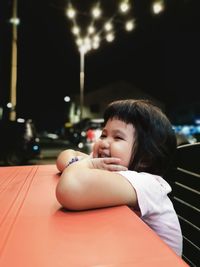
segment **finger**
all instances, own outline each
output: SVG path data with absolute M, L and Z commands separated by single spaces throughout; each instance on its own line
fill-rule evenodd
M 102 158 L 103 162 L 103 163 L 108 164 L 119 164 L 121 160 L 119 158 L 109 157 L 111 158 L 107 157 L 109 158 Z
M 127 167 L 120 165 L 109 164 L 111 165 L 107 165 L 107 170 L 112 171 L 126 171 L 129 169 Z
M 93 158 L 97 158 L 98 156 L 98 143 L 95 143 L 93 147 Z
M 93 158 L 98 158 L 98 155 L 97 150 L 93 149 L 93 154 L 92 152 Z

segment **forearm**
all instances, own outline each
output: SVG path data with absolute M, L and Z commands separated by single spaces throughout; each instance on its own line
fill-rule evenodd
M 56 190 L 56 194 L 57 198 L 61 205 L 69 209 L 79 210 L 96 208 L 112 206 L 121 205 L 134 205 L 136 196 L 132 187 L 128 181 L 124 179 L 121 175 L 113 171 L 104 170 L 95 168 L 91 160 L 82 160 L 71 165 L 63 171 L 59 182 Z M 111 170 L 114 165 L 110 165 Z

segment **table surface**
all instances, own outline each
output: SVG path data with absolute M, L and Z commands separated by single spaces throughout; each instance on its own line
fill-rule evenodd
M 63 209 L 57 201 L 55 195 L 55 188 L 59 179 L 59 175 L 55 165 L 39 165 L 35 166 L 0 167 L 0 266 L 5 267 L 28 267 L 95 266 L 126 266 L 150 267 L 189 266 L 179 257 L 146 225 L 141 220 L 137 215 L 126 206 L 122 206 L 77 212 L 70 211 Z

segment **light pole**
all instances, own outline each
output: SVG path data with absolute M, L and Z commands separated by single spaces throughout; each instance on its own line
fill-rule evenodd
M 80 49 L 79 54 L 80 52 L 80 120 L 82 120 L 83 116 L 84 99 L 84 91 L 85 75 L 85 53 L 84 49 Z
M 10 21 L 12 24 L 12 49 L 11 54 L 12 52 L 11 59 L 11 79 L 10 98 L 10 102 L 11 106 L 10 110 L 9 119 L 12 121 L 16 120 L 16 99 L 17 91 L 16 93 L 17 81 L 17 26 L 19 23 L 19 19 L 17 16 L 17 0 L 13 0 L 12 19 L 11 17 Z
M 87 29 L 84 30 L 79 27 L 76 19 L 77 13 L 82 14 L 76 11 L 70 1 L 66 10 L 66 14 L 72 23 L 72 32 L 75 37 L 75 40 L 79 50 L 80 60 L 80 121 L 83 117 L 84 105 L 85 68 L 85 56 L 90 50 L 99 48 L 101 40 L 105 39 L 106 41 L 111 42 L 115 39 L 115 35 L 118 29 L 114 28 L 114 24 L 118 23 L 122 24 L 122 20 L 115 18 L 121 15 L 125 18 L 124 14 L 125 15 L 129 13 L 131 6 L 128 0 L 121 0 L 120 2 L 118 11 L 114 14 L 108 18 L 103 18 L 102 21 L 100 20 L 102 12 L 102 9 L 100 7 L 100 1 L 92 8 L 91 13 L 91 19 Z M 135 28 L 134 18 L 130 18 L 130 13 L 128 19 L 126 17 L 125 26 L 125 30 L 130 31 Z M 98 24 L 96 23 L 98 19 Z

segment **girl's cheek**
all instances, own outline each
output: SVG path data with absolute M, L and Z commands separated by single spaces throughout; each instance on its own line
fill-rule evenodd
M 128 152 L 125 152 L 124 154 L 124 149 L 120 148 L 122 147 L 117 144 L 114 146 L 112 146 L 111 151 L 111 153 L 112 157 L 116 157 L 121 159 L 121 164 L 126 167 L 130 166 L 129 165 L 130 158 L 128 158 Z
M 117 157 L 121 159 L 122 161 L 123 159 L 122 160 L 122 155 L 123 155 L 121 150 L 119 146 L 116 144 L 112 144 L 110 148 L 110 152 L 112 156 L 113 157 Z

